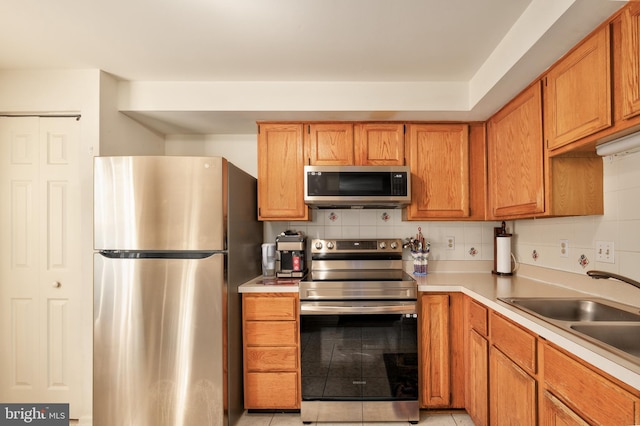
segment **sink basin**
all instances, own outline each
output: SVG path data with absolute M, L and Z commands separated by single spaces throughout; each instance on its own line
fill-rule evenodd
M 569 327 L 577 332 L 610 346 L 635 357 L 640 358 L 640 324 L 574 324 Z
M 500 300 L 536 315 L 554 320 L 572 322 L 595 321 L 623 321 L 640 322 L 640 310 L 620 304 L 596 298 L 582 298 L 578 299 L 570 298 L 501 298 Z
M 499 298 L 499 300 L 559 327 L 578 337 L 597 345 L 640 366 L 640 309 L 635 307 L 595 297 L 560 298 L 515 297 L 513 298 Z

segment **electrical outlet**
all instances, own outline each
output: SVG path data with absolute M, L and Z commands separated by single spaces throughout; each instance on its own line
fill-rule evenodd
M 614 242 L 610 241 L 596 241 L 596 261 L 607 263 L 615 263 L 614 252 Z
M 564 239 L 559 241 L 560 243 L 560 256 L 563 257 L 568 257 L 569 247 L 569 240 Z
M 455 250 L 455 237 L 451 236 L 447 236 L 449 237 L 445 237 L 446 243 L 446 249 L 449 250 Z

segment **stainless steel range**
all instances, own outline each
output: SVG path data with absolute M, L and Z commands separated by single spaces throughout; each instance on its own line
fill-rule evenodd
M 417 282 L 402 269 L 402 240 L 393 239 L 322 240 L 316 239 L 311 242 L 311 271 L 300 283 L 302 397 L 301 418 L 304 423 L 314 422 L 405 421 L 417 423 L 419 419 L 418 384 Z

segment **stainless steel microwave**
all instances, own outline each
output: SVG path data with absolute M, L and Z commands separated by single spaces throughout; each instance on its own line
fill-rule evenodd
M 304 202 L 313 208 L 401 208 L 411 202 L 411 174 L 408 166 L 304 166 Z

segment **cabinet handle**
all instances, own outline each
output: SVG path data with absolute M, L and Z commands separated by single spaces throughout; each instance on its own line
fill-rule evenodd
M 61 283 L 59 281 L 55 281 L 51 283 L 51 286 L 54 288 L 59 288 L 61 287 Z

